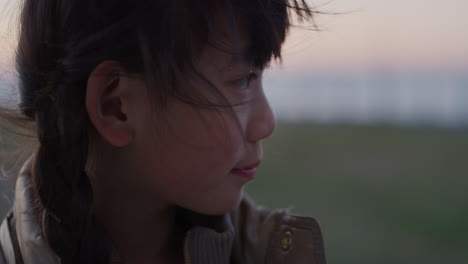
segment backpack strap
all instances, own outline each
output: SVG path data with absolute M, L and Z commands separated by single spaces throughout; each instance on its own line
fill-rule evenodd
M 4 219 L 0 227 L 0 264 L 15 264 L 16 262 L 15 252 L 13 244 L 11 237 L 11 234 L 8 222 L 12 215 L 11 211 L 5 219 Z

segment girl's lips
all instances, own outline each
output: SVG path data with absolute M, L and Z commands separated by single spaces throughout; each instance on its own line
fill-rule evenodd
M 244 178 L 251 180 L 255 178 L 256 172 L 256 168 L 259 166 L 260 162 L 259 160 L 251 165 L 247 166 L 243 168 L 236 168 L 232 169 L 232 173 Z
M 234 174 L 246 179 L 250 179 L 250 180 L 255 178 L 256 172 L 256 168 L 253 168 L 249 169 L 233 169 L 231 172 Z
M 257 168 L 260 164 L 261 162 L 262 161 L 258 160 L 257 161 L 253 163 L 250 165 L 240 168 L 233 168 L 236 169 L 240 169 L 244 170 L 253 169 Z

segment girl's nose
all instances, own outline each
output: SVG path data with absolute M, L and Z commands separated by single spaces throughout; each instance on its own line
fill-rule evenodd
M 269 137 L 274 131 L 276 127 L 276 120 L 268 101 L 266 97 L 263 92 L 255 100 L 253 105 L 251 109 L 249 121 L 247 127 L 247 140 L 251 142 L 257 142 L 264 139 Z

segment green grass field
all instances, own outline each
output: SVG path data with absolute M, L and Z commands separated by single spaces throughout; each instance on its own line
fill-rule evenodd
M 468 256 L 468 191 L 468 130 L 447 130 L 424 128 L 359 127 L 341 126 L 318 126 L 306 124 L 281 124 L 271 139 L 265 142 L 265 161 L 260 169 L 257 180 L 248 187 L 248 191 L 257 202 L 272 207 L 292 207 L 294 212 L 314 216 L 320 221 L 325 237 L 328 261 L 335 264 L 370 263 L 466 263 Z
M 265 142 L 265 159 L 259 170 L 258 177 L 246 190 L 258 203 L 271 207 L 289 207 L 295 213 L 313 216 L 320 221 L 325 238 L 328 262 L 334 264 L 363 264 L 410 263 L 414 264 L 465 263 L 468 258 L 468 194 L 466 190 L 468 186 L 468 130 L 455 130 L 424 128 L 404 128 L 357 126 L 329 126 L 306 124 L 289 124 L 281 123 L 272 138 Z M 6 199 L 2 199 L 0 214 L 6 211 Z M 0 190 L 6 191 L 10 188 L 6 182 L 1 182 Z

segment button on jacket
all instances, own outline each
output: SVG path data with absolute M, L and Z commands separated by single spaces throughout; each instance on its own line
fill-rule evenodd
M 186 264 L 307 264 L 326 264 L 322 234 L 317 222 L 314 218 L 293 215 L 284 210 L 271 210 L 255 205 L 251 199 L 245 196 L 238 209 L 222 217 L 219 221 L 224 221 L 223 226 L 229 227 L 224 231 L 220 232 L 208 227 L 193 226 L 186 234 L 184 242 L 184 257 Z M 40 224 L 36 222 L 35 218 L 31 213 L 31 202 L 33 193 L 31 189 L 31 173 L 32 157 L 22 166 L 16 185 L 14 206 L 2 223 L 0 229 L 0 264 L 59 264 L 60 260 L 49 247 L 41 234 Z

